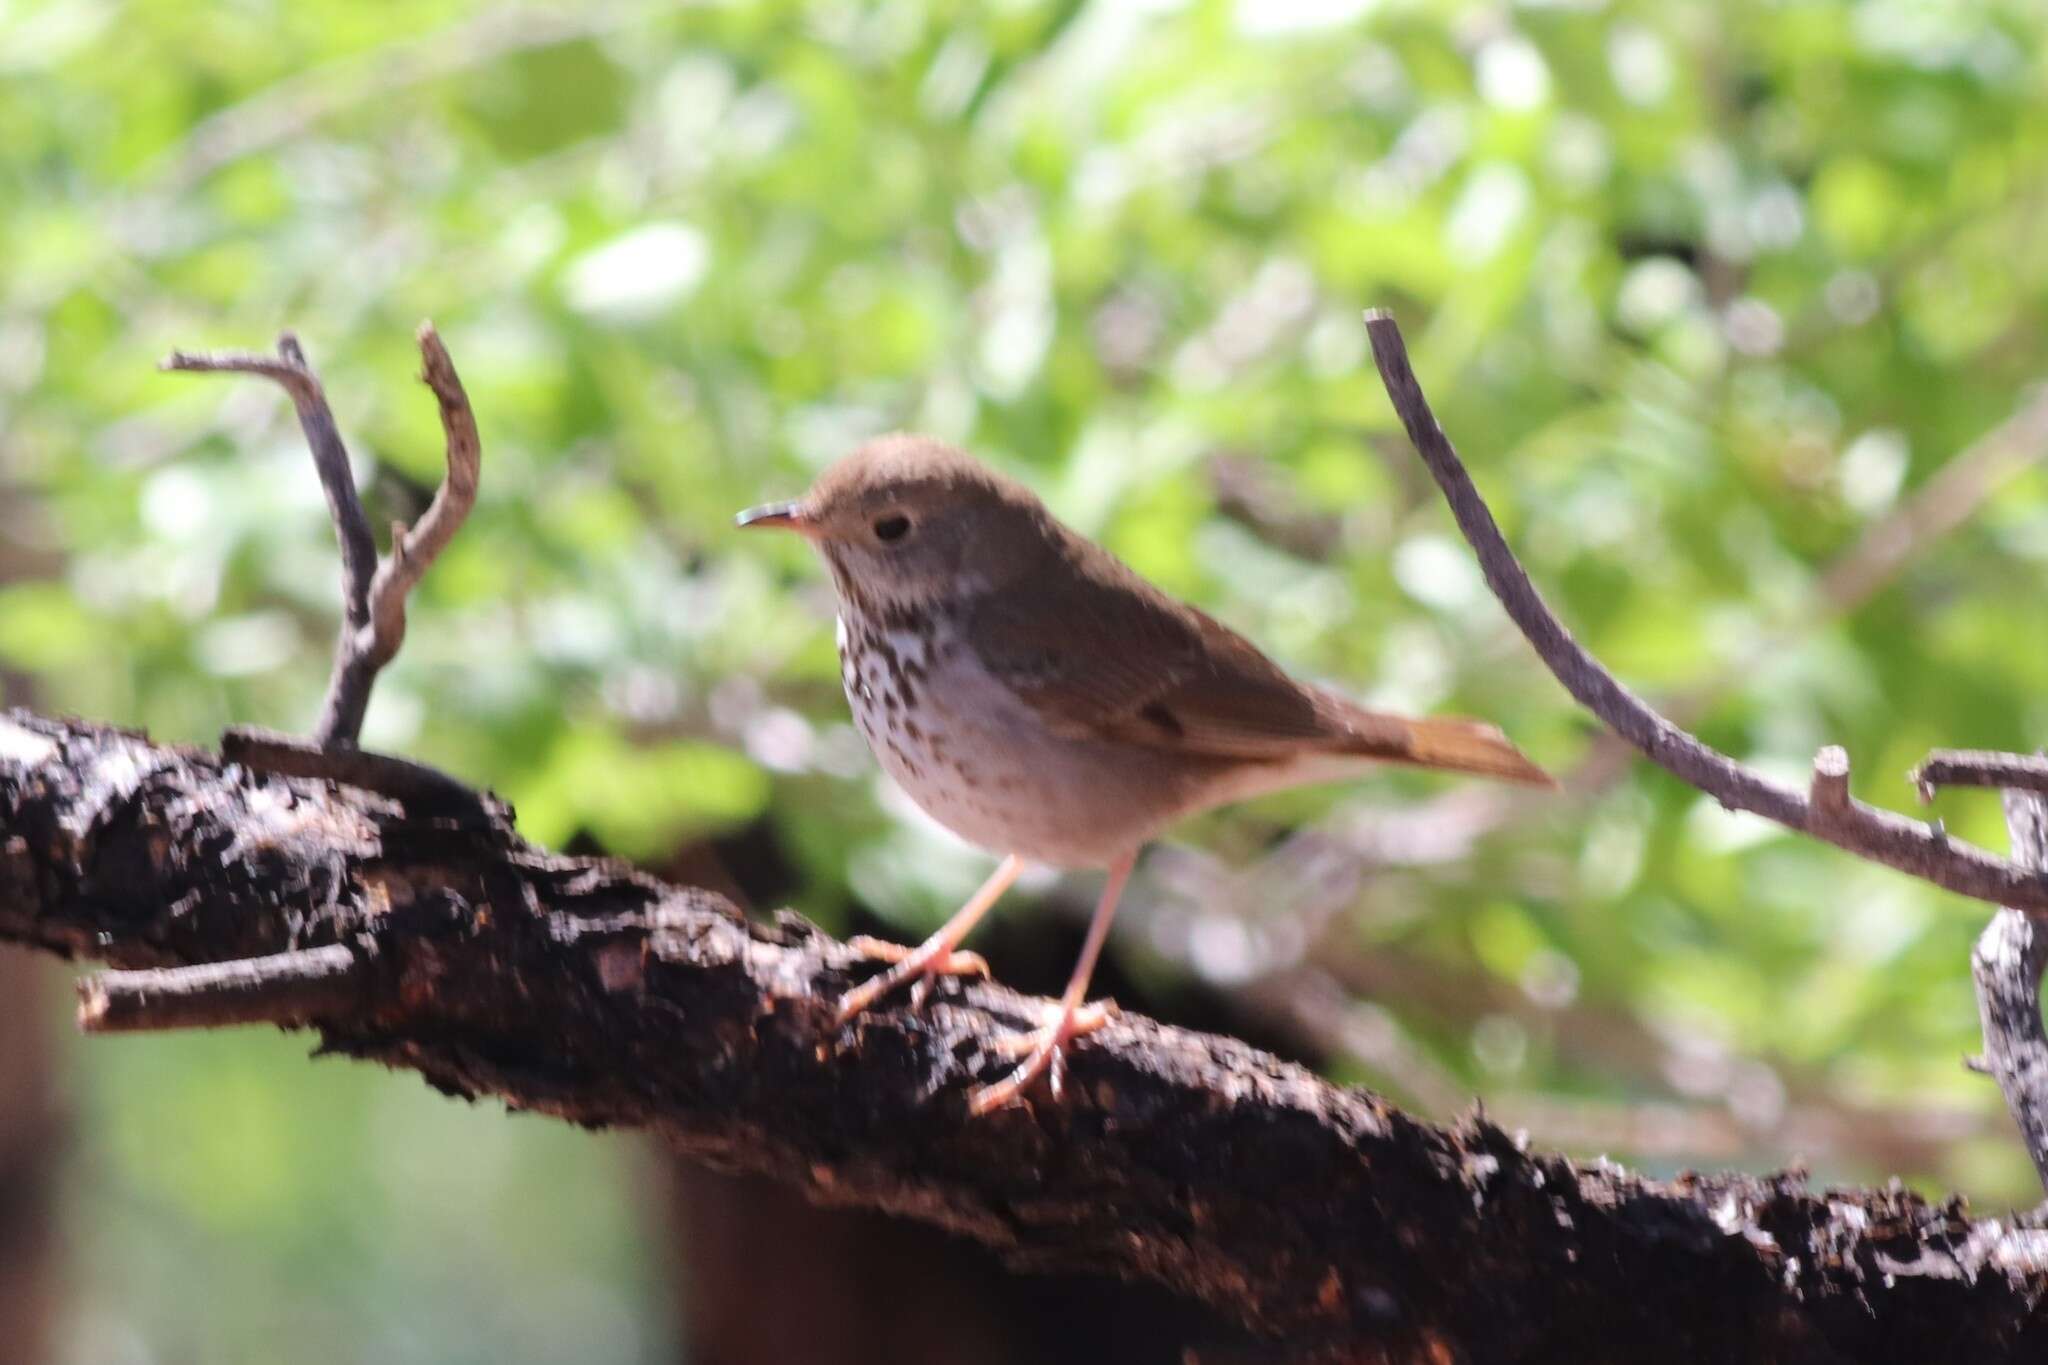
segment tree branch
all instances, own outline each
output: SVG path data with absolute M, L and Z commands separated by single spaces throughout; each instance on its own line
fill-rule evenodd
M 1398 325 L 1386 314 L 1375 309 L 1365 315 L 1374 356 L 1393 405 L 1478 558 L 1485 579 L 1509 615 L 1567 691 L 1649 759 L 1730 809 L 1747 811 L 1963 895 L 2039 915 L 2048 915 L 2048 873 L 2019 865 L 1949 837 L 1943 831 L 1845 797 L 1840 807 L 1817 808 L 1810 798 L 1727 757 L 1665 718 L 1613 677 L 1572 636 L 1546 604 L 1513 553 L 1434 414 L 1412 370 Z
M 421 323 L 417 337 L 423 360 L 423 379 L 438 400 L 446 441 L 447 473 L 426 513 L 411 531 L 394 524 L 391 554 L 380 563 L 338 428 L 320 382 L 293 333 L 280 335 L 277 358 L 248 352 L 172 353 L 160 366 L 168 371 L 255 374 L 278 382 L 292 398 L 315 463 L 339 541 L 343 568 L 343 615 L 330 682 L 312 738 L 320 749 L 351 747 L 357 742 L 375 677 L 395 655 L 405 635 L 405 598 L 461 525 L 475 501 L 480 464 L 480 444 L 473 414 L 452 362 L 431 323 Z
M 991 1244 L 1021 1268 L 1068 1268 L 1160 1282 L 1292 1343 L 1290 1359 L 1344 1347 L 1350 1360 L 1799 1360 L 2028 1359 L 2048 1348 L 2048 1227 L 2039 1216 L 1978 1221 L 1900 1190 L 1810 1192 L 1799 1177 L 1688 1176 L 1667 1184 L 1530 1151 L 1481 1119 L 1440 1130 L 1241 1044 L 1126 1015 L 1074 1048 L 1067 1102 L 970 1119 L 965 1095 L 1007 1068 L 1000 1041 L 1037 1017 L 1038 1004 L 993 984 L 947 985 L 923 1016 L 897 1006 L 835 1026 L 832 1001 L 871 963 L 792 917 L 754 925 L 709 892 L 664 884 L 612 862 L 551 857 L 520 841 L 498 808 L 447 809 L 156 745 L 132 733 L 15 713 L 0 720 L 0 938 L 170 975 L 105 977 L 88 995 L 132 1021 L 268 1019 L 314 1027 L 323 1049 L 417 1070 L 438 1088 L 588 1124 L 650 1127 L 704 1163 L 770 1175 L 820 1200 L 914 1216 Z

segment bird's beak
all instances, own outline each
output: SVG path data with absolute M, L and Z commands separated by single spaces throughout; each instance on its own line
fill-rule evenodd
M 821 529 L 807 515 L 801 502 L 787 501 L 760 505 L 737 514 L 735 524 L 741 528 L 777 528 L 791 530 L 812 539 L 817 538 Z

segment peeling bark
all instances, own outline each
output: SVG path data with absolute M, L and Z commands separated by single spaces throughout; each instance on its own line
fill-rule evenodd
M 311 1025 L 325 1050 L 418 1070 L 436 1088 L 588 1124 L 648 1127 L 703 1164 L 767 1176 L 818 1201 L 909 1216 L 983 1241 L 1016 1267 L 1105 1274 L 1160 1283 L 1287 1344 L 1288 1359 L 1503 1361 L 2048 1359 L 2048 1219 L 1971 1219 L 1958 1203 L 1932 1204 L 1902 1189 L 1815 1192 L 1797 1174 L 1688 1176 L 1666 1183 L 1530 1150 L 1482 1119 L 1436 1128 L 1237 1042 L 1125 1016 L 1073 1049 L 1067 1102 L 968 1118 L 965 1094 L 1008 1069 L 1000 1039 L 1037 1018 L 1036 1003 L 994 985 L 948 983 L 925 1016 L 884 1007 L 838 1029 L 830 1001 L 872 966 L 793 916 L 752 924 L 712 892 L 668 885 L 612 862 L 554 857 L 522 843 L 497 806 L 417 802 L 160 745 L 115 729 L 17 714 L 0 719 L 0 938 L 139 970 L 349 948 L 355 989 L 278 1000 L 275 974 L 263 975 L 267 1017 Z

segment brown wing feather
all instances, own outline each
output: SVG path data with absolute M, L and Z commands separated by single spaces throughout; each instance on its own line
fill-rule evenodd
M 1204 614 L 1171 600 L 1100 549 L 1073 537 L 1063 549 L 1078 572 L 1046 575 L 1033 585 L 1038 591 L 993 594 L 983 600 L 966 624 L 969 644 L 1057 734 L 1111 739 L 1226 757 L 1284 758 L 1312 749 L 1395 748 L 1399 739 L 1386 724 L 1357 724 L 1362 714 L 1292 680 L 1248 641 Z
M 1000 676 L 1054 733 L 1077 738 L 1098 738 L 1221 758 L 1282 761 L 1309 753 L 1347 754 L 1543 783 L 1550 780 L 1489 724 L 1452 719 L 1414 721 L 1370 711 L 1292 679 L 1250 642 L 1214 619 L 1165 595 L 1094 544 L 1067 533 L 1059 551 L 1071 571 L 1037 576 L 1032 591 L 1011 591 L 985 596 L 966 621 L 966 638 L 985 666 Z

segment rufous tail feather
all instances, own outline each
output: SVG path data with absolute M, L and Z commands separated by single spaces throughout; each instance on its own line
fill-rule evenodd
M 1457 717 L 1434 717 L 1399 721 L 1406 733 L 1397 761 L 1432 769 L 1475 774 L 1533 786 L 1557 787 L 1556 780 L 1521 753 L 1499 729 L 1491 724 Z

